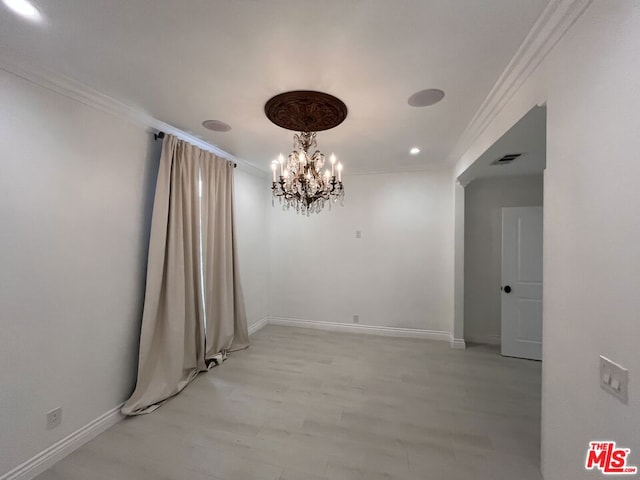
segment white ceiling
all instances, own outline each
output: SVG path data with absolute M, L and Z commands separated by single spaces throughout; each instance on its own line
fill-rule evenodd
M 290 151 L 292 133 L 269 123 L 262 110 L 267 98 L 284 91 L 299 89 L 322 90 L 342 98 L 350 110 L 346 121 L 336 129 L 318 134 L 319 147 L 326 155 L 334 151 L 345 164 L 345 173 L 420 168 L 445 163 L 447 155 L 544 8 L 548 0 L 107 0 L 32 0 L 45 18 L 39 25 L 17 17 L 0 4 L 0 43 L 9 51 L 68 76 L 194 135 L 264 169 L 279 152 Z M 417 90 L 440 87 L 447 94 L 442 102 L 427 108 L 408 107 L 407 98 Z M 219 119 L 233 126 L 230 133 L 215 133 L 202 128 L 202 120 Z M 412 156 L 407 152 L 411 146 L 421 147 L 421 154 Z
M 546 106 L 533 108 L 490 147 L 466 170 L 457 178 L 463 185 L 479 178 L 514 175 L 541 174 L 546 166 Z M 494 161 L 508 154 L 523 154 L 511 163 L 504 165 L 491 165 Z

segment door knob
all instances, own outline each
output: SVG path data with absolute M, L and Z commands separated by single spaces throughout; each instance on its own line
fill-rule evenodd
M 509 294 L 512 290 L 512 288 L 508 285 L 505 286 L 500 288 L 506 293 Z

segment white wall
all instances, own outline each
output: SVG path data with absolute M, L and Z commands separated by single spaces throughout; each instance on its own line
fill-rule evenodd
M 541 175 L 513 176 L 483 178 L 472 181 L 465 189 L 465 236 L 464 313 L 464 330 L 465 340 L 482 343 L 499 343 L 501 330 L 501 294 L 499 290 L 501 283 L 501 208 L 506 207 L 531 206 L 539 206 L 543 204 L 543 180 Z
M 0 70 L 0 223 L 0 456 L 0 476 L 120 404 L 131 392 L 135 382 L 150 221 L 161 142 L 154 142 L 144 129 L 40 87 Z M 266 207 L 268 203 L 268 181 L 239 167 L 235 173 L 236 219 L 240 269 L 249 323 L 267 316 L 268 261 Z M 62 426 L 46 431 L 45 413 L 57 407 L 63 407 Z
M 404 173 L 345 176 L 346 199 L 344 207 L 334 206 L 333 210 L 307 218 L 290 211 L 283 212 L 277 204 L 271 211 L 270 246 L 271 251 L 270 284 L 270 315 L 278 317 L 352 324 L 354 314 L 360 315 L 360 324 L 367 325 L 410 328 L 450 332 L 453 296 L 453 198 L 450 173 L 438 172 Z M 355 230 L 362 231 L 362 239 L 355 238 Z
M 267 208 L 270 204 L 270 184 L 267 173 L 260 177 L 245 170 L 240 166 L 235 170 L 234 178 L 237 247 L 239 256 L 240 274 L 246 308 L 248 322 L 250 326 L 268 317 L 268 276 L 269 258 Z
M 0 70 L 0 161 L 1 165 L 0 184 L 0 365 L 0 475 L 119 404 L 130 394 L 134 382 L 151 209 L 158 155 L 144 130 L 37 86 Z M 46 431 L 45 412 L 57 407 L 64 409 L 61 427 Z
M 638 191 L 640 138 L 640 61 L 640 3 L 630 0 L 593 2 L 544 61 L 511 98 L 489 126 L 460 159 L 455 170 L 460 173 L 535 104 L 547 101 L 547 168 L 545 174 L 544 212 L 544 303 L 542 428 L 543 469 L 545 480 L 600 479 L 602 474 L 583 470 L 588 441 L 596 439 L 609 439 L 631 449 L 631 464 L 640 466 L 640 381 L 640 359 L 638 343 L 640 336 L 638 277 L 640 270 L 640 204 Z M 599 388 L 598 357 L 601 353 L 630 369 L 629 404 L 625 406 Z

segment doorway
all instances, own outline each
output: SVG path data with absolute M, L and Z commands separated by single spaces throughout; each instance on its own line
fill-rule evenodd
M 464 339 L 468 345 L 480 344 L 490 345 L 506 356 L 541 360 L 542 304 L 542 209 L 544 197 L 543 171 L 546 165 L 546 107 L 534 107 L 457 178 L 464 189 Z

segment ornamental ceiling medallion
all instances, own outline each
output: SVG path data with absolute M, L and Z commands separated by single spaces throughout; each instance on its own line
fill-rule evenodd
M 277 197 L 284 210 L 291 208 L 302 214 L 319 213 L 327 202 L 330 210 L 332 203 L 344 199 L 344 190 L 342 180 L 342 163 L 337 162 L 335 154 L 330 156 L 330 168 L 321 171 L 325 163 L 325 155 L 318 150 L 311 152 L 309 150 L 317 147 L 316 132 L 331 129 L 341 124 L 347 116 L 347 107 L 340 99 L 325 93 L 313 91 L 292 91 L 277 95 L 267 101 L 264 108 L 266 116 L 277 126 L 298 132 L 294 137 L 293 150 L 286 159 L 282 154 L 271 165 L 273 175 L 272 184 L 272 202 Z

